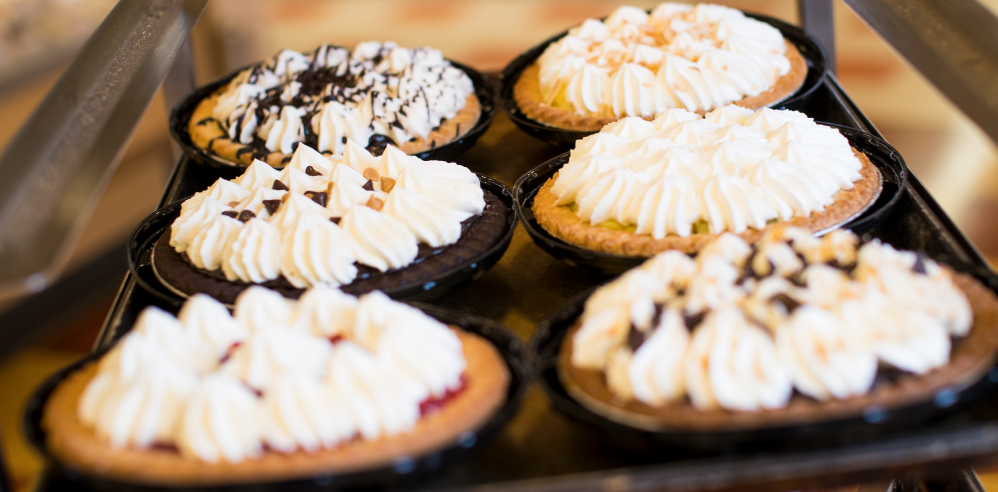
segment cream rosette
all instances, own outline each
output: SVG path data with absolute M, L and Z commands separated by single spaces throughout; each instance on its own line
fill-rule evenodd
M 462 222 L 483 212 L 486 203 L 477 175 L 459 165 L 440 161 L 421 161 L 390 146 L 379 159 L 351 140 L 347 142 L 343 156 L 331 159 L 304 145 L 299 145 L 286 168 L 280 172 L 257 160 L 241 176 L 231 181 L 222 179 L 185 201 L 170 231 L 170 245 L 187 256 L 193 266 L 205 270 L 220 270 L 230 282 L 261 283 L 284 277 L 293 286 L 302 289 L 317 285 L 337 286 L 351 283 L 358 274 L 357 263 L 382 271 L 405 268 L 416 260 L 419 242 L 435 248 L 453 244 L 461 238 Z
M 694 233 L 743 232 L 750 228 L 761 230 L 774 221 L 784 221 L 824 211 L 840 190 L 853 189 L 863 164 L 853 153 L 848 141 L 836 129 L 818 124 L 800 112 L 766 109 L 755 111 L 728 105 L 702 116 L 677 108 L 660 113 L 653 122 L 630 116 L 607 125 L 599 132 L 578 141 L 551 188 L 558 205 L 569 206 L 585 224 L 628 230 L 660 240 L 668 235 L 687 237 Z
M 780 31 L 766 23 L 747 17 L 739 10 L 717 5 L 662 3 L 649 14 L 635 7 L 621 6 L 604 21 L 589 19 L 549 46 L 538 59 L 540 92 L 543 102 L 586 116 L 615 117 L 629 116 L 648 117 L 670 108 L 682 108 L 692 111 L 708 111 L 751 96 L 756 96 L 772 88 L 780 77 L 791 72 L 791 61 L 785 56 L 787 47 Z
M 300 301 L 290 301 L 267 289 L 255 286 L 246 290 L 237 300 L 234 317 L 217 301 L 202 295 L 187 300 L 178 319 L 152 306 L 141 312 L 135 327 L 101 360 L 98 371 L 86 388 L 76 410 L 81 421 L 117 448 L 148 448 L 155 445 L 176 445 L 182 454 L 207 462 L 238 462 L 259 458 L 267 447 L 285 453 L 331 449 L 356 437 L 367 441 L 410 431 L 421 418 L 420 403 L 460 388 L 466 364 L 459 337 L 445 325 L 414 308 L 395 302 L 377 290 L 358 299 L 321 285 L 305 293 Z
M 930 259 L 874 241 L 861 245 L 852 232 L 835 231 L 819 239 L 804 230 L 791 228 L 771 233 L 753 247 L 734 234 L 723 234 L 702 250 L 695 260 L 675 251 L 662 253 L 597 290 L 587 301 L 572 340 L 571 364 L 579 368 L 601 370 L 614 397 L 659 406 L 687 398 L 695 408 L 750 411 L 787 406 L 794 390 L 815 400 L 844 399 L 870 392 L 880 364 L 918 375 L 949 362 L 952 336 L 966 336 L 973 321 L 969 303 L 948 272 Z

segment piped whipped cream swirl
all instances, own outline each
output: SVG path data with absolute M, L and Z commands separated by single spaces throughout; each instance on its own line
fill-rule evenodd
M 416 309 L 394 301 L 377 291 L 358 299 L 326 286 L 307 291 L 300 301 L 290 301 L 262 287 L 251 287 L 237 299 L 235 318 L 221 304 L 207 296 L 195 296 L 185 303 L 178 319 L 154 307 L 145 308 L 134 327 L 99 363 L 98 372 L 85 389 L 76 409 L 81 420 L 117 448 L 146 448 L 156 445 L 175 445 L 184 456 L 202 461 L 235 463 L 260 458 L 266 447 L 284 453 L 332 449 L 355 438 L 370 440 L 410 431 L 421 418 L 421 402 L 462 388 L 466 364 L 460 339 L 447 326 Z
M 771 230 L 758 245 L 750 246 L 734 234 L 723 234 L 703 249 L 695 260 L 675 251 L 662 253 L 597 290 L 587 301 L 574 337 L 570 363 L 578 367 L 604 371 L 608 387 L 618 397 L 658 406 L 686 398 L 699 410 L 722 409 L 749 411 L 786 406 L 794 390 L 815 400 L 844 399 L 871 391 L 880 364 L 919 375 L 948 363 L 952 337 L 965 337 L 974 321 L 969 303 L 946 269 L 920 254 L 898 250 L 877 240 L 861 245 L 853 233 L 837 230 L 819 239 L 802 229 Z
M 193 266 L 209 271 L 221 269 L 227 280 L 259 284 L 283 276 L 293 287 L 304 288 L 317 285 L 338 286 L 351 283 L 358 274 L 357 262 L 382 271 L 404 268 L 416 261 L 419 242 L 437 248 L 456 243 L 462 235 L 462 222 L 485 211 L 485 197 L 476 174 L 459 165 L 441 161 L 422 161 L 391 146 L 378 158 L 359 145 L 349 140 L 342 156 L 330 159 L 304 144 L 298 146 L 287 167 L 281 173 L 256 159 L 241 176 L 231 181 L 220 179 L 209 188 L 183 202 L 180 215 L 171 226 L 170 245 L 187 256 Z
M 368 41 L 359 44 L 352 50 L 324 44 L 309 54 L 285 49 L 272 58 L 239 73 L 218 97 L 213 114 L 231 140 L 245 145 L 258 144 L 271 151 L 292 155 L 296 142 L 303 142 L 322 151 L 338 155 L 343 153 L 348 140 L 380 150 L 387 141 L 399 145 L 416 138 L 425 137 L 445 120 L 454 117 L 465 105 L 474 88 L 470 77 L 443 58 L 439 50 L 428 48 L 405 49 L 392 42 Z
M 742 232 L 750 228 L 761 229 L 773 221 L 807 216 L 832 204 L 837 191 L 853 188 L 863 166 L 846 140 L 836 129 L 818 124 L 800 112 L 766 109 L 755 111 L 727 105 L 708 113 L 706 118 L 679 108 L 659 113 L 653 122 L 630 116 L 605 126 L 600 132 L 578 141 L 551 190 L 560 205 L 576 205 L 575 215 L 594 226 L 607 223 L 630 228 L 638 234 L 646 234 L 658 239 L 671 235 L 686 237 L 695 232 Z
M 670 108 L 684 108 L 690 111 L 707 111 L 770 90 L 779 78 L 790 71 L 790 62 L 786 56 L 786 44 L 780 31 L 766 23 L 747 17 L 739 10 L 717 5 L 662 3 L 649 14 L 635 7 L 621 6 L 604 21 L 589 19 L 549 46 L 538 60 L 541 97 L 543 101 L 579 114 L 606 117 L 634 116 L 648 117 Z

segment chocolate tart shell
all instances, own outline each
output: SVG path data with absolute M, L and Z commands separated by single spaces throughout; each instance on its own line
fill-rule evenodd
M 497 262 L 509 245 L 515 225 L 515 216 L 510 189 L 497 180 L 479 174 L 487 205 L 482 215 L 471 219 L 458 242 L 452 245 L 434 250 L 420 245 L 421 260 L 405 268 L 384 273 L 359 264 L 359 275 L 352 283 L 340 287 L 343 291 L 356 295 L 379 289 L 396 300 L 429 301 L 447 294 L 460 285 L 482 274 Z M 183 198 L 148 216 L 134 231 L 128 245 L 129 267 L 143 289 L 169 304 L 178 305 L 187 297 L 202 291 L 229 305 L 234 304 L 235 298 L 252 284 L 226 281 L 219 271 L 209 272 L 195 268 L 182 254 L 178 254 L 168 243 L 169 227 L 179 214 Z M 297 298 L 305 290 L 295 288 L 281 277 L 273 281 L 261 284 L 291 298 Z

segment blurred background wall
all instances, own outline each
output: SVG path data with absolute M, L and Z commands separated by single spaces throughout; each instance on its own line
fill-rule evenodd
M 434 46 L 448 57 L 482 70 L 499 70 L 522 51 L 589 17 L 603 17 L 621 3 L 651 8 L 656 1 L 531 0 L 212 0 L 193 34 L 196 78 L 200 84 L 288 47 L 306 51 L 324 42 L 348 45 L 370 39 L 393 40 L 405 46 Z M 835 14 L 839 80 L 858 105 L 905 158 L 910 167 L 962 229 L 990 259 L 998 259 L 998 228 L 991 217 L 998 215 L 998 154 L 993 144 L 922 77 L 898 57 L 842 3 L 835 4 Z M 116 2 L 108 0 L 0 0 L 0 148 L 4 147 L 71 60 L 77 49 Z M 121 249 L 132 228 L 155 207 L 176 160 L 165 123 L 169 112 L 160 94 L 151 104 L 75 252 L 72 265 L 81 265 L 113 248 Z M 86 309 L 74 313 L 56 335 L 50 335 L 0 364 L 0 453 L 7 461 L 16 490 L 30 490 L 42 464 L 20 435 L 19 417 L 26 396 L 48 374 L 89 351 L 114 293 L 108 292 Z M 716 0 L 723 4 L 797 23 L 797 0 Z M 984 481 L 998 489 L 998 480 L 987 474 Z M 998 0 L 985 0 L 994 10 Z

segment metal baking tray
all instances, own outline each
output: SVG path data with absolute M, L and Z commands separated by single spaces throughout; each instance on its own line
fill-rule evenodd
M 646 258 L 617 255 L 593 251 L 576 246 L 552 235 L 537 222 L 532 210 L 532 206 L 537 193 L 552 176 L 568 162 L 570 156 L 567 152 L 538 166 L 522 176 L 514 186 L 516 212 L 529 235 L 545 252 L 570 264 L 594 269 L 609 275 L 617 275 L 644 262 Z M 848 140 L 851 146 L 867 155 L 880 172 L 882 180 L 882 189 L 876 201 L 840 226 L 861 234 L 870 231 L 887 218 L 901 197 L 908 172 L 905 164 L 899 153 L 882 139 L 871 134 L 836 124 L 827 124 L 838 129 Z
M 998 454 L 998 391 L 991 390 L 970 403 L 940 397 L 935 404 L 956 407 L 949 415 L 901 432 L 887 432 L 867 442 L 849 444 L 773 445 L 760 449 L 740 450 L 734 447 L 708 452 L 694 452 L 663 446 L 654 451 L 637 450 L 606 440 L 604 434 L 557 411 L 539 389 L 530 389 L 518 414 L 487 443 L 436 471 L 407 483 L 405 489 L 509 490 L 519 492 L 585 490 L 665 490 L 677 491 L 791 490 L 828 487 L 912 475 L 930 476 L 994 461 Z M 507 253 L 491 271 L 438 302 L 445 307 L 501 321 L 525 340 L 532 336 L 540 322 L 554 315 L 568 300 L 607 280 L 606 276 L 566 265 L 538 248 L 526 233 L 518 228 Z M 951 221 L 914 175 L 909 175 L 892 213 L 867 233 L 902 248 L 925 251 L 932 257 L 976 276 L 994 289 L 998 286 L 998 279 L 979 253 Z M 521 175 L 564 151 L 559 147 L 549 146 L 518 130 L 508 118 L 500 115 L 480 143 L 455 160 L 463 165 L 511 184 Z M 826 77 L 811 95 L 792 106 L 817 120 L 844 125 L 879 136 L 877 131 L 848 98 L 833 77 Z M 95 347 L 107 347 L 131 326 L 140 308 L 160 301 L 137 286 L 135 278 L 127 274 Z M 181 159 L 164 197 L 164 204 L 208 187 L 217 177 L 210 169 Z M 40 490 L 72 489 L 78 484 L 50 466 L 40 483 Z M 988 376 L 998 382 L 997 371 Z

